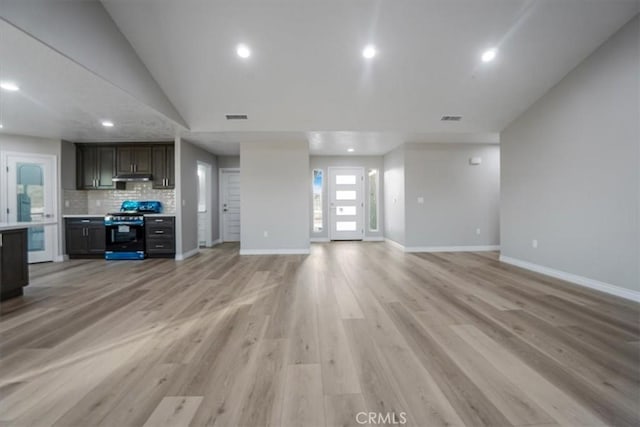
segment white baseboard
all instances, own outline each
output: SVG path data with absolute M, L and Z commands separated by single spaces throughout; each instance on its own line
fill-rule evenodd
M 70 260 L 68 255 L 59 255 L 55 257 L 53 261 L 56 262 L 62 262 Z
M 404 247 L 404 251 L 409 253 L 416 252 L 473 252 L 492 251 L 496 251 L 500 249 L 500 245 L 482 245 L 478 246 L 438 246 L 416 247 Z
M 384 238 L 384 241 L 397 249 L 402 250 L 400 251 L 405 251 L 405 246 L 393 240 L 386 238 Z
M 370 242 L 377 241 L 385 241 L 385 238 L 381 236 L 367 236 L 363 238 L 363 241 L 372 241 Z
M 559 279 L 578 285 L 637 302 L 640 302 L 640 292 L 631 290 L 607 283 L 570 273 L 521 260 L 501 255 L 498 259 L 502 262 Z
M 271 255 L 275 254 L 280 255 L 310 254 L 310 249 L 240 249 L 240 255 Z
M 199 248 L 196 248 L 181 254 L 176 254 L 176 258 L 175 259 L 179 261 L 186 260 L 186 259 L 196 255 L 199 253 Z
M 311 237 L 310 240 L 311 243 L 323 243 L 330 242 L 330 239 L 327 237 Z
M 208 247 L 212 247 L 222 243 L 222 239 L 220 238 L 219 238 L 214 241 L 212 241 L 210 246 Z

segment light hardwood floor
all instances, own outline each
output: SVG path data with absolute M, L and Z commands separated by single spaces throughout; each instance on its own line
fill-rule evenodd
M 311 256 L 238 256 L 238 245 L 224 244 L 182 262 L 155 260 L 136 262 L 77 261 L 31 266 L 32 282 L 23 298 L 2 303 L 0 323 L 0 425 L 15 426 L 239 426 L 352 426 L 368 419 L 359 412 L 381 413 L 377 421 L 403 421 L 416 426 L 459 425 L 477 426 L 598 425 L 640 425 L 640 307 L 636 304 L 499 263 L 496 253 L 405 254 L 386 244 L 345 242 L 313 245 Z

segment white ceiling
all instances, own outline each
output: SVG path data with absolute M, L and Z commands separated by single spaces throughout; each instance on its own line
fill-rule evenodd
M 456 133 L 443 139 L 463 142 L 496 140 L 498 133 L 638 11 L 638 1 L 594 0 L 320 0 L 233 0 L 132 1 L 102 0 L 108 12 L 194 132 L 210 133 L 199 142 L 241 141 L 265 131 L 264 137 L 288 133 L 318 137 L 324 144 L 311 145 L 312 152 L 326 154 L 346 139 L 362 152 L 374 154 L 402 141 L 405 134 L 419 141 L 431 141 L 435 136 Z M 497 61 L 483 65 L 479 59 L 483 50 L 494 45 L 500 50 Z M 380 54 L 371 61 L 364 60 L 360 52 L 366 43 L 375 43 Z M 238 59 L 234 48 L 239 42 L 248 44 L 254 54 L 247 60 Z M 248 121 L 225 121 L 225 114 L 248 114 Z M 462 114 L 462 122 L 440 122 L 441 115 Z
M 167 119 L 101 78 L 4 21 L 0 19 L 0 51 L 2 79 L 14 80 L 20 85 L 20 92 L 0 91 L 0 100 L 2 112 L 3 133 L 67 139 L 74 141 L 153 140 L 173 139 L 176 130 L 172 121 Z M 101 125 L 102 119 L 109 119 L 117 123 L 116 127 L 108 129 Z
M 383 154 L 403 142 L 499 142 L 499 132 L 639 11 L 639 0 L 257 0 L 102 0 L 103 5 L 190 128 L 187 132 L 176 128 L 173 122 L 98 76 L 0 19 L 2 76 L 15 75 L 23 89 L 17 93 L 1 93 L 6 132 L 88 141 L 171 139 L 177 133 L 217 154 L 237 154 L 242 141 L 308 140 L 312 154 L 346 154 L 346 148 L 356 148 L 354 154 Z M 478 58 L 484 49 L 495 46 L 500 50 L 495 62 L 483 65 Z M 248 44 L 254 53 L 247 61 L 236 57 L 235 46 L 240 42 Z M 367 62 L 360 53 L 366 43 L 375 43 L 380 55 Z M 106 131 L 98 122 L 105 116 L 117 122 L 117 127 Z M 224 114 L 248 114 L 248 121 L 226 121 Z M 441 115 L 463 115 L 462 122 L 440 122 Z

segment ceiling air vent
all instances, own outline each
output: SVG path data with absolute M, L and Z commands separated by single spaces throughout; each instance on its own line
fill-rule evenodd
M 441 121 L 460 121 L 462 118 L 462 116 L 446 115 L 441 117 Z
M 248 118 L 249 117 L 245 114 L 227 114 L 226 117 L 227 120 L 247 120 Z

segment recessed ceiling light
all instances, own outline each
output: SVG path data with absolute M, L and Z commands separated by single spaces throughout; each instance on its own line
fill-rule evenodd
M 487 50 L 482 54 L 481 58 L 484 63 L 493 61 L 496 57 L 498 51 L 494 48 L 491 49 Z
M 106 120 L 101 122 L 102 126 L 106 127 L 110 127 L 109 128 L 114 126 L 114 123 L 111 121 Z
M 367 59 L 370 59 L 376 56 L 377 52 L 377 51 L 374 45 L 368 45 L 363 49 L 362 53 L 363 57 Z
M 249 47 L 243 44 L 241 44 L 237 46 L 236 52 L 239 57 L 244 58 L 248 58 L 251 54 Z
M 19 86 L 13 82 L 7 81 L 4 81 L 0 82 L 0 88 L 1 88 L 8 91 L 17 91 L 19 90 Z
M 348 148 L 347 151 L 350 152 L 354 152 L 355 151 L 354 148 Z

